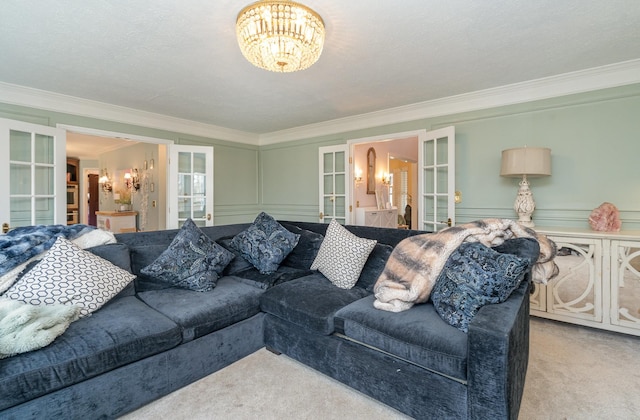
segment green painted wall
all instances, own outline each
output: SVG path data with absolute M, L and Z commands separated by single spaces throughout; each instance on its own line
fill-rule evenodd
M 462 192 L 464 201 L 456 207 L 457 223 L 488 217 L 516 217 L 513 208 L 518 180 L 499 176 L 501 151 L 507 148 L 527 146 L 543 146 L 552 148 L 552 177 L 531 179 L 531 184 L 537 206 L 534 219 L 538 226 L 563 226 L 588 227 L 587 220 L 591 210 L 605 201 L 610 201 L 620 209 L 624 229 L 640 229 L 640 169 L 636 162 L 640 154 L 640 84 L 498 108 L 354 131 L 324 138 L 314 138 L 261 148 L 264 202 L 269 203 L 268 210 L 278 218 L 298 214 L 300 219 L 311 221 L 317 220 L 318 196 L 317 191 L 318 175 L 317 148 L 354 139 L 420 129 L 432 130 L 453 124 L 456 128 L 456 188 Z M 296 166 L 295 180 L 289 162 L 305 162 Z M 302 212 L 298 203 L 302 196 L 305 200 Z
M 592 209 L 605 201 L 610 201 L 620 208 L 624 229 L 640 229 L 640 170 L 636 162 L 640 154 L 640 84 L 478 111 L 419 120 L 312 138 L 301 135 L 300 140 L 259 147 L 76 116 L 4 104 L 0 104 L 0 117 L 15 119 L 52 126 L 58 123 L 174 140 L 177 144 L 214 145 L 215 199 L 215 223 L 220 224 L 251 221 L 259 211 L 263 210 L 280 219 L 316 221 L 318 212 L 318 147 L 345 143 L 349 140 L 422 129 L 432 130 L 453 124 L 456 128 L 456 188 L 462 192 L 464 201 L 456 207 L 458 223 L 486 217 L 515 217 L 512 207 L 517 189 L 517 180 L 499 177 L 500 158 L 502 149 L 524 146 L 543 146 L 552 148 L 552 176 L 530 181 L 538 207 L 533 217 L 538 226 L 565 226 L 588 227 L 587 219 Z

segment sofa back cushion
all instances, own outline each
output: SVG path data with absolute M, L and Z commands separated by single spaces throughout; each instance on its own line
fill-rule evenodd
M 130 251 L 127 245 L 122 243 L 115 243 L 111 244 L 101 245 L 85 249 L 98 256 L 131 273 L 132 273 Z M 130 296 L 135 294 L 135 289 L 134 282 L 131 282 L 115 297 Z
M 324 238 L 324 235 L 305 229 L 303 229 L 291 223 L 283 222 L 282 225 L 291 232 L 295 234 L 300 235 L 298 243 L 296 246 L 283 261 L 282 265 L 303 270 L 309 270 L 317 255 Z
M 140 292 L 150 290 L 158 290 L 170 287 L 171 286 L 167 283 L 159 281 L 152 276 L 145 275 L 141 273 L 142 269 L 150 264 L 158 258 L 166 249 L 168 245 L 163 245 L 158 244 L 154 245 L 139 245 L 130 247 L 132 272 L 137 276 L 134 282 L 136 292 Z
M 363 269 L 355 286 L 362 288 L 373 294 L 373 288 L 378 278 L 384 269 L 387 261 L 393 249 L 393 247 L 387 244 L 377 243 L 369 256 Z

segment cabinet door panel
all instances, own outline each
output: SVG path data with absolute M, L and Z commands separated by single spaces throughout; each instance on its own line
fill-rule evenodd
M 602 248 L 601 241 L 587 238 L 582 239 L 562 237 L 550 237 L 556 242 L 560 254 L 556 259 L 560 272 L 556 278 L 550 281 L 546 288 L 547 312 L 598 322 L 602 322 L 603 318 L 602 295 Z
M 546 296 L 547 292 L 546 290 L 546 286 L 542 284 L 533 283 L 532 287 L 533 287 L 530 297 L 530 309 L 533 311 L 538 311 L 545 312 L 547 308 L 546 307 Z
M 640 329 L 640 243 L 636 242 L 616 241 L 612 241 L 612 258 L 611 265 L 612 269 L 611 280 L 611 324 Z

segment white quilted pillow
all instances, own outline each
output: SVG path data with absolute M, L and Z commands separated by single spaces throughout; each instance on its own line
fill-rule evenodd
M 91 253 L 83 250 L 73 243 L 63 238 L 58 238 L 42 260 L 37 264 L 5 292 L 4 297 L 34 305 L 47 305 L 57 303 L 68 305 L 77 305 L 81 307 L 80 317 L 87 316 L 101 307 L 117 294 L 130 282 L 134 279 L 134 275 Z
M 358 237 L 349 231 L 333 219 L 328 226 L 325 237 L 316 257 L 311 267 L 312 270 L 318 270 L 337 287 L 345 289 L 351 289 L 357 282 L 361 272 L 370 254 L 378 241 Z

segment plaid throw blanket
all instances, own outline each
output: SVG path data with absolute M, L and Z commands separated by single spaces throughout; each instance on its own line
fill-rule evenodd
M 375 300 L 374 308 L 395 312 L 407 310 L 416 303 L 426 302 L 439 275 L 451 253 L 464 242 L 479 242 L 490 247 L 502 244 L 505 240 L 513 238 L 535 238 L 540 244 L 540 255 L 532 270 L 532 278 L 534 282 L 546 284 L 547 280 L 551 279 L 558 274 L 558 268 L 553 260 L 556 255 L 556 244 L 546 237 L 509 219 L 485 219 L 448 228 L 436 233 L 418 235 L 404 239 L 395 247 L 374 287 Z

